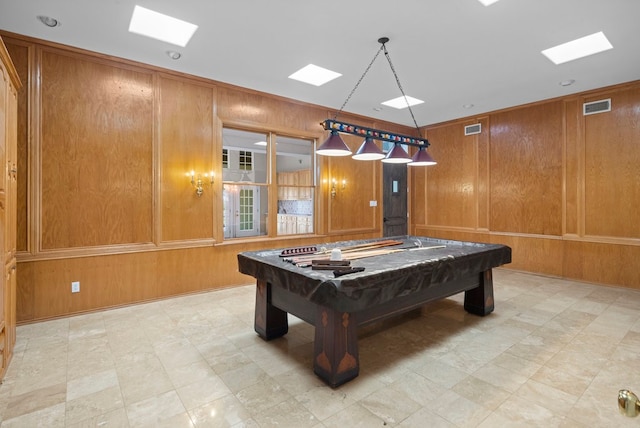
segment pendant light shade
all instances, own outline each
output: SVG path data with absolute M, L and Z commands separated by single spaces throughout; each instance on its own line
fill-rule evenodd
M 425 166 L 436 165 L 437 163 L 429 154 L 424 147 L 420 147 L 418 151 L 414 155 L 409 165 L 412 166 Z
M 380 148 L 376 145 L 374 141 L 371 137 L 367 137 L 356 153 L 352 158 L 358 160 L 377 160 L 384 159 L 385 155 Z
M 351 151 L 342 139 L 337 131 L 332 131 L 329 137 L 316 151 L 317 154 L 325 156 L 347 156 L 351 154 Z
M 392 151 L 391 149 L 383 160 L 382 158 L 382 162 L 387 163 L 393 163 L 397 164 L 404 163 L 408 163 L 412 161 L 411 157 L 409 157 L 408 153 L 404 150 L 400 144 L 394 144 Z

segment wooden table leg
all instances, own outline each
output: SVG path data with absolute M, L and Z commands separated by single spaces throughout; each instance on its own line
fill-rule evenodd
M 258 280 L 256 288 L 256 294 L 254 328 L 260 337 L 266 340 L 270 340 L 285 335 L 288 331 L 288 326 L 287 313 L 271 304 L 271 284 L 264 281 Z
M 464 305 L 464 309 L 468 312 L 477 315 L 484 316 L 490 313 L 494 310 L 494 300 L 492 274 L 492 270 L 490 269 L 480 273 L 480 286 L 465 292 Z
M 336 387 L 358 376 L 359 372 L 359 361 L 357 337 L 357 324 L 352 314 L 335 311 L 326 307 L 319 306 L 317 310 L 315 329 L 314 354 L 314 372 L 328 384 L 332 387 Z

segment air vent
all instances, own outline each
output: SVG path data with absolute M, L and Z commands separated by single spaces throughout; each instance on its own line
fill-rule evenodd
M 611 111 L 611 99 L 602 100 L 586 103 L 583 104 L 583 114 L 588 115 L 600 113 L 607 112 Z
M 479 122 L 478 124 L 470 125 L 465 126 L 465 136 L 473 135 L 482 133 L 481 132 L 481 125 Z

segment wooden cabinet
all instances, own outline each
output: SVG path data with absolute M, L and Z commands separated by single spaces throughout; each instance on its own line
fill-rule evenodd
M 312 196 L 311 193 L 311 188 L 308 186 L 312 186 L 311 174 L 311 170 L 302 170 L 296 172 L 298 180 L 298 184 L 301 186 L 305 186 L 298 189 L 298 199 L 305 200 L 310 200 Z
M 11 359 L 15 342 L 16 326 L 16 240 L 17 216 L 17 92 L 21 84 L 4 44 L 0 37 L 0 159 L 5 168 L 0 178 L 0 250 L 1 264 L 4 268 L 5 275 L 0 283 L 0 379 L 4 378 L 9 363 Z
M 313 217 L 311 216 L 298 216 L 297 223 L 297 230 L 299 234 L 308 234 L 313 233 Z
M 282 214 L 278 214 L 277 221 L 277 235 L 287 235 L 296 233 L 296 228 L 295 217 L 297 216 L 292 215 Z
M 312 192 L 311 187 L 313 183 L 310 170 L 305 170 L 294 171 L 277 173 L 278 195 L 278 200 L 308 200 L 312 199 Z
M 313 217 L 309 215 L 278 214 L 277 221 L 277 235 L 302 234 L 308 234 L 313 233 Z

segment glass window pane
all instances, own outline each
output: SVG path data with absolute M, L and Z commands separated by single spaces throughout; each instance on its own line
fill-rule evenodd
M 230 128 L 223 128 L 223 181 L 228 182 L 259 183 L 266 184 L 268 175 L 267 168 L 267 151 L 266 143 L 268 139 L 266 133 L 261 133 Z
M 314 193 L 315 185 L 313 161 L 313 141 L 277 135 L 276 140 L 276 170 L 278 194 L 278 208 L 277 235 L 302 234 L 314 233 Z

